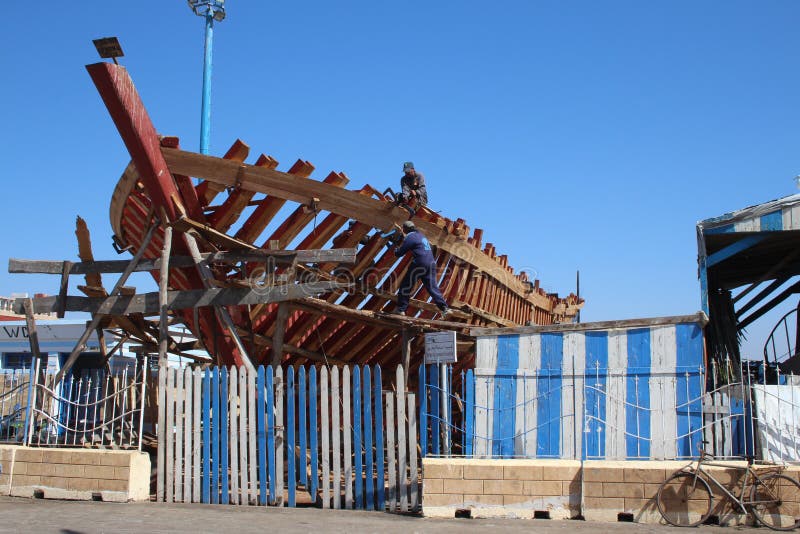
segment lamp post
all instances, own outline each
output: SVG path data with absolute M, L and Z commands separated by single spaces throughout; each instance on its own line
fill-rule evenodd
M 213 27 L 214 21 L 220 22 L 225 18 L 224 0 L 188 0 L 189 6 L 195 14 L 205 18 L 205 39 L 201 115 L 200 154 L 208 154 L 209 150 L 210 126 L 210 103 L 212 60 Z

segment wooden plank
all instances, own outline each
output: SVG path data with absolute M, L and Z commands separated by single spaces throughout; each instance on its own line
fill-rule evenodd
M 175 470 L 174 476 L 175 486 L 175 502 L 183 502 L 183 487 L 182 483 L 183 479 L 183 447 L 184 435 L 183 431 L 184 403 L 184 376 L 182 370 L 177 370 L 175 386 L 175 431 L 174 435 L 175 445 L 175 462 L 174 466 Z
M 408 442 L 406 438 L 405 392 L 404 371 L 402 366 L 398 365 L 396 369 L 397 421 L 397 425 L 398 437 L 397 441 L 398 449 L 398 471 L 399 493 L 399 511 L 404 512 L 408 512 L 408 490 L 409 488 L 407 470 L 407 460 Z
M 276 503 L 278 487 L 276 478 L 275 415 L 274 375 L 273 368 L 270 366 L 266 368 L 266 393 L 267 415 L 267 446 L 268 460 L 269 482 L 269 504 L 273 505 Z
M 201 258 L 208 263 L 236 264 L 242 262 L 262 263 L 271 260 L 277 265 L 332 263 L 352 264 L 357 260 L 357 248 L 335 248 L 330 249 L 283 250 L 257 249 L 241 251 L 222 251 L 210 253 L 201 253 Z M 90 273 L 122 273 L 129 264 L 131 260 L 111 260 L 75 262 L 48 260 L 37 260 L 10 258 L 8 264 L 8 272 L 12 274 L 63 274 L 64 265 L 69 264 L 67 275 L 82 275 Z M 134 267 L 133 272 L 141 272 L 160 271 L 164 261 L 163 258 L 144 258 Z M 169 268 L 184 268 L 194 266 L 194 260 L 189 256 L 171 256 L 169 260 Z
M 385 231 L 407 220 L 408 215 L 405 210 L 358 193 L 313 180 L 301 178 L 275 170 L 230 162 L 223 159 L 163 147 L 162 152 L 172 172 L 199 177 L 228 186 L 240 185 L 245 190 L 265 193 L 304 204 L 312 198 L 319 198 L 318 209 L 355 219 Z M 552 301 L 546 297 L 538 294 L 528 294 L 526 286 L 497 262 L 484 254 L 475 254 L 463 238 L 449 234 L 437 225 L 427 221 L 415 220 L 416 224 L 432 244 L 461 259 L 474 264 L 483 271 L 524 298 L 549 311 L 552 307 Z
M 197 196 L 202 202 L 204 206 L 208 206 L 218 194 L 226 188 L 216 183 L 204 181 L 197 185 L 196 192 Z M 237 139 L 226 152 L 223 157 L 224 159 L 240 163 L 246 160 L 249 154 L 250 147 L 240 139 Z M 161 146 L 169 146 L 169 144 L 165 144 Z
M 334 289 L 344 289 L 348 287 L 346 283 L 325 281 L 302 284 L 293 284 L 256 289 L 239 287 L 234 287 L 168 291 L 166 309 L 177 310 L 190 308 L 261 304 L 266 303 L 283 302 L 326 293 Z M 158 291 L 127 296 L 89 297 L 67 296 L 66 301 L 66 310 L 116 316 L 140 313 L 149 315 L 159 313 L 160 309 Z M 34 312 L 38 314 L 57 312 L 57 296 L 34 298 Z M 21 311 L 21 303 L 13 308 Z
M 420 500 L 421 490 L 417 457 L 417 444 L 416 407 L 416 399 L 414 393 L 407 393 L 407 410 L 408 428 L 409 456 L 410 480 L 410 496 L 409 503 L 411 511 L 415 511 L 421 509 L 421 504 Z
M 149 117 L 130 77 L 125 68 L 111 63 L 101 62 L 86 67 L 112 118 L 129 152 L 148 195 L 159 208 L 164 210 L 170 220 L 177 218 L 180 195 L 169 169 L 160 151 L 158 135 Z
M 192 452 L 193 465 L 192 466 L 192 502 L 197 503 L 201 502 L 201 465 L 202 461 L 201 446 L 201 430 L 202 396 L 201 392 L 202 384 L 202 371 L 198 369 L 193 372 L 193 386 L 194 388 L 192 396 L 193 404 L 193 429 Z
M 236 505 L 243 504 L 243 501 L 239 485 L 241 473 L 240 474 L 239 455 L 240 446 L 239 441 L 239 423 L 241 411 L 239 401 L 240 399 L 238 386 L 239 380 L 237 368 L 232 366 L 229 376 L 229 404 L 230 422 L 229 431 L 230 467 L 231 491 L 231 503 Z
M 268 196 L 261 200 L 256 208 L 237 232 L 235 237 L 248 242 L 254 242 L 269 224 L 274 217 L 284 205 L 287 200 L 272 196 Z M 310 162 L 299 160 L 289 169 L 288 173 L 306 178 L 312 174 L 314 167 Z
M 393 512 L 397 510 L 398 491 L 397 490 L 397 473 L 395 441 L 394 406 L 394 396 L 392 392 L 386 392 L 385 397 L 386 429 L 386 447 L 388 458 L 388 493 L 387 495 L 389 511 Z
M 368 365 L 364 365 L 362 369 L 363 380 L 362 381 L 363 403 L 362 402 L 363 416 L 362 425 L 363 429 L 365 461 L 364 465 L 365 469 L 365 508 L 368 510 L 374 510 L 374 486 L 373 453 L 373 432 L 371 402 L 371 392 L 372 388 L 371 379 L 371 373 Z
M 309 493 L 313 504 L 318 501 L 318 482 L 319 478 L 318 461 L 318 448 L 317 405 L 317 377 L 316 368 L 312 366 L 309 372 L 309 435 L 310 457 L 310 468 Z
M 158 376 L 158 416 L 157 439 L 159 445 L 157 455 L 157 502 L 166 502 L 165 492 L 166 484 L 165 480 L 166 458 L 166 394 L 167 390 L 166 385 L 167 366 L 160 366 Z
M 286 429 L 287 481 L 288 491 L 287 505 L 292 508 L 296 506 L 296 483 L 297 479 L 295 446 L 296 412 L 295 395 L 296 393 L 294 371 L 294 366 L 287 366 L 286 387 Z
M 228 370 L 224 365 L 220 369 L 220 416 L 218 429 L 220 448 L 220 485 L 221 489 L 220 504 L 229 504 L 230 497 L 229 464 L 229 443 L 228 436 L 229 414 L 228 406 L 229 394 L 228 387 L 229 383 Z
M 102 308 L 92 318 L 83 333 L 79 338 L 70 354 L 57 373 L 54 383 L 59 384 L 66 373 L 71 369 L 84 347 L 91 334 L 100 324 L 103 319 L 104 312 Z M 129 265 L 116 282 L 110 293 L 114 296 L 125 283 L 132 272 L 132 270 L 141 258 L 146 247 L 150 242 L 154 233 L 156 226 L 151 224 L 139 250 L 135 254 Z M 150 217 L 148 214 L 148 221 Z
M 247 374 L 247 393 L 248 405 L 247 409 L 248 413 L 247 421 L 248 447 L 248 465 L 250 482 L 248 488 L 248 504 L 254 505 L 258 504 L 258 472 L 256 445 L 256 430 L 257 426 L 256 405 L 256 373 L 255 369 L 250 369 Z
M 354 467 L 355 483 L 354 494 L 354 504 L 356 509 L 364 509 L 363 488 L 363 465 L 361 409 L 361 375 L 359 366 L 354 366 L 352 379 L 353 383 L 353 397 L 352 401 L 353 419 L 353 433 Z
M 344 478 L 345 494 L 344 509 L 353 509 L 353 469 L 352 433 L 351 410 L 352 403 L 351 396 L 351 375 L 349 366 L 344 365 L 342 369 L 342 403 L 343 409 L 342 432 L 343 436 Z
M 340 442 L 341 430 L 340 416 L 341 412 L 340 403 L 340 395 L 339 372 L 338 367 L 333 367 L 331 371 L 331 402 L 332 424 L 331 428 L 332 436 L 332 460 L 333 488 L 332 492 L 333 502 L 333 508 L 337 509 L 341 508 L 341 452 Z
M 212 368 L 211 393 L 211 449 L 212 453 L 211 468 L 211 504 L 219 504 L 220 490 L 219 483 L 220 471 L 220 384 L 219 367 Z
M 259 505 L 265 506 L 268 501 L 267 454 L 266 429 L 266 414 L 268 407 L 265 396 L 266 390 L 266 376 L 264 366 L 258 366 L 257 371 L 257 424 L 258 440 L 257 447 L 258 451 L 259 501 Z
M 329 469 L 330 453 L 330 444 L 329 399 L 328 372 L 327 368 L 323 366 L 320 371 L 320 398 L 321 432 L 321 446 L 322 468 L 321 472 L 322 488 L 322 505 L 323 509 L 330 508 L 330 473 Z
M 284 444 L 285 436 L 284 413 L 284 386 L 283 369 L 279 366 L 275 368 L 275 417 L 276 439 L 276 472 L 277 492 L 276 501 L 279 506 L 283 505 L 284 471 Z
M 376 460 L 376 483 L 377 487 L 376 498 L 376 506 L 378 511 L 385 511 L 385 483 L 384 450 L 383 413 L 382 385 L 381 370 L 380 365 L 375 365 L 374 388 L 373 396 L 374 404 L 375 438 Z
M 168 329 L 168 311 L 169 265 L 169 259 L 171 251 L 172 235 L 172 227 L 166 227 L 164 231 L 164 241 L 161 258 L 163 267 L 160 271 L 159 276 L 159 311 L 160 315 L 159 324 L 159 362 L 166 362 L 169 338 Z
M 175 422 L 175 378 L 173 369 L 167 367 L 166 394 L 166 416 L 165 420 L 166 432 L 165 446 L 166 450 L 165 482 L 166 486 L 165 493 L 165 502 L 169 503 L 174 502 L 175 493 L 174 480 L 174 465 L 175 459 L 174 436 L 173 430 Z
M 247 369 L 243 366 L 238 368 L 239 412 L 239 438 L 238 442 L 239 450 L 239 475 L 240 505 L 247 505 L 249 497 L 248 482 L 248 462 L 247 458 L 248 450 L 247 425 L 247 399 L 248 395 L 247 382 Z
M 298 457 L 299 461 L 298 470 L 298 481 L 306 490 L 308 486 L 307 437 L 307 399 L 306 372 L 305 367 L 299 367 L 297 381 L 298 385 L 298 437 L 299 441 L 298 446 L 299 453 Z
M 192 371 L 190 367 L 186 367 L 183 371 L 184 375 L 184 392 L 185 396 L 184 419 L 184 449 L 183 488 L 183 503 L 192 503 L 192 470 L 193 466 L 192 449 L 192 445 L 194 432 L 193 427 L 193 391 L 194 387 Z
M 64 261 L 62 264 L 62 269 L 60 285 L 60 289 L 58 295 L 58 303 L 57 318 L 61 319 L 64 318 L 64 314 L 66 305 L 66 299 L 68 288 L 69 276 L 69 272 L 71 268 L 72 262 L 68 261 Z

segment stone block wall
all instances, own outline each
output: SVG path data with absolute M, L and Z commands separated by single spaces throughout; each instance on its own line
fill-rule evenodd
M 468 510 L 471 517 L 493 517 L 566 519 L 581 516 L 588 520 L 603 521 L 631 521 L 647 523 L 663 523 L 656 504 L 657 491 L 663 481 L 674 472 L 687 465 L 688 461 L 585 461 L 559 460 L 495 460 L 424 458 L 423 463 L 423 512 L 426 517 L 451 517 Z M 742 472 L 732 467 L 745 466 L 744 462 L 729 462 L 730 467 L 706 467 L 722 484 L 733 484 L 735 496 L 741 491 Z M 744 524 L 745 518 L 732 508 L 727 500 L 716 498 L 712 512 L 722 524 Z M 800 466 L 783 470 L 787 474 L 800 479 Z M 719 498 L 721 491 L 712 485 L 712 493 Z
M 150 462 L 148 455 L 134 451 L 117 451 L 86 449 L 56 449 L 0 446 L 0 489 L 5 495 L 31 497 L 38 494 L 45 498 L 88 500 L 98 497 L 103 500 L 119 502 L 149 500 Z

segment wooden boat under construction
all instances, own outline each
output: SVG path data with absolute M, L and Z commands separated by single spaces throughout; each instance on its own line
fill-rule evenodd
M 171 227 L 170 256 L 204 255 L 206 265 L 170 266 L 168 284 L 171 290 L 226 288 L 283 292 L 285 298 L 265 304 L 246 301 L 214 307 L 194 307 L 171 311 L 176 319 L 186 324 L 219 365 L 248 365 L 315 362 L 369 364 L 420 363 L 425 345 L 420 332 L 447 329 L 463 333 L 468 325 L 509 326 L 571 322 L 584 301 L 572 294 L 564 298 L 546 292 L 523 272 L 515 273 L 506 255 L 499 255 L 480 229 L 471 230 L 463 219 L 450 219 L 423 207 L 413 215 L 413 221 L 434 247 L 441 289 L 454 312 L 443 322 L 424 288 L 416 288 L 406 316 L 389 315 L 395 306 L 397 288 L 410 263 L 410 257 L 396 258 L 384 233 L 408 219 L 411 213 L 368 184 L 354 190 L 343 172 L 330 172 L 322 181 L 311 178 L 314 166 L 300 159 L 284 171 L 277 170 L 278 162 L 263 153 L 252 159 L 248 145 L 237 140 L 222 158 L 181 150 L 177 139 L 158 135 L 124 67 L 100 62 L 87 67 L 133 159 L 123 173 L 112 198 L 110 216 L 117 246 L 149 260 L 164 255 L 165 228 Z M 472 365 L 472 343 L 459 343 L 459 364 Z M 242 262 L 216 262 L 222 253 L 238 253 Z M 314 296 L 296 288 L 312 288 Z M 317 250 L 317 255 L 302 254 L 306 250 Z

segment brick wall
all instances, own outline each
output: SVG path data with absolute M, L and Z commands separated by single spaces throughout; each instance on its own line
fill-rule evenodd
M 0 490 L 6 495 L 32 497 L 40 490 L 45 498 L 89 500 L 98 496 L 105 501 L 125 502 L 131 500 L 149 500 L 150 466 L 149 456 L 140 452 L 95 450 L 33 448 L 9 446 L 0 446 L 0 465 L 2 469 L 0 476 Z
M 586 520 L 617 521 L 623 518 L 645 523 L 662 523 L 655 499 L 660 484 L 675 471 L 687 465 L 687 461 L 585 461 L 581 472 L 581 462 L 566 460 L 489 460 L 424 458 L 423 463 L 423 514 L 432 517 L 453 517 L 458 510 L 469 510 L 472 517 L 502 517 L 531 518 L 535 516 L 559 519 L 573 518 L 582 515 Z M 727 501 L 717 499 L 711 514 L 718 515 L 721 524 L 741 524 L 746 519 L 732 510 Z M 706 467 L 723 484 L 738 483 L 737 495 L 741 488 L 741 471 L 717 467 Z M 800 467 L 791 467 L 784 472 L 800 479 Z M 717 488 L 711 487 L 715 496 L 722 494 Z M 743 462 L 730 462 L 741 467 Z

